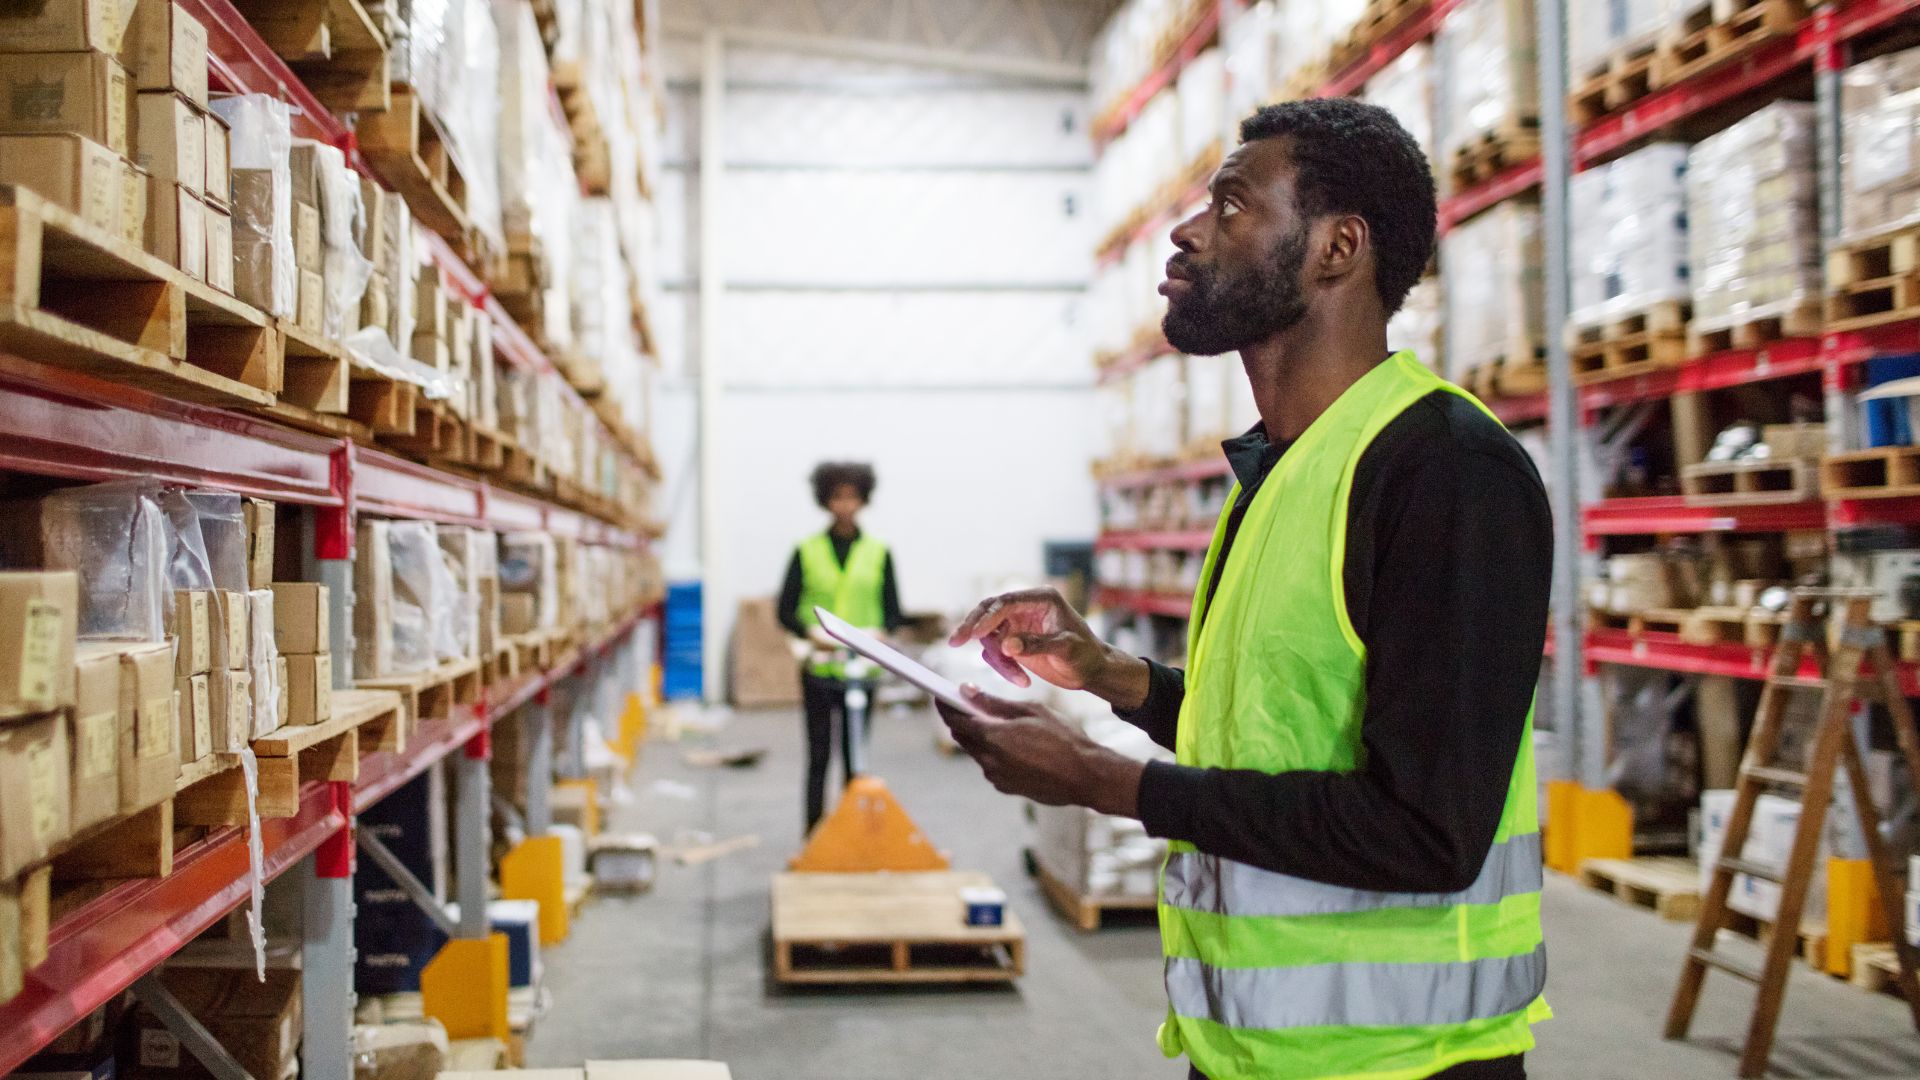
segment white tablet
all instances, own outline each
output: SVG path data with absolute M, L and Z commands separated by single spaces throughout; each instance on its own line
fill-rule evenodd
M 831 636 L 859 654 L 871 660 L 951 707 L 975 715 L 985 715 L 963 698 L 956 684 L 823 608 L 816 606 L 814 612 L 822 628 Z

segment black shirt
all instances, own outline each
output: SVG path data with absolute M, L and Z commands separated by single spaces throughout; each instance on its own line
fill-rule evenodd
M 1205 852 L 1272 871 L 1339 886 L 1379 891 L 1448 892 L 1465 889 L 1478 874 L 1499 824 L 1544 650 L 1553 532 L 1544 489 L 1528 455 L 1502 426 L 1459 395 L 1436 390 L 1391 421 L 1360 456 L 1350 496 L 1343 586 L 1351 621 L 1367 650 L 1360 764 L 1350 773 L 1301 771 L 1283 774 L 1151 763 L 1140 781 L 1139 814 L 1151 835 L 1192 842 Z M 1258 429 L 1223 445 L 1243 490 L 1230 513 L 1226 542 L 1230 546 L 1253 495 L 1286 450 Z M 1149 695 L 1140 709 L 1120 714 L 1171 749 L 1185 687 L 1183 672 L 1153 663 Z M 1210 593 L 1231 549 L 1223 547 Z
M 778 602 L 777 613 L 781 623 L 795 637 L 807 637 L 807 628 L 800 622 L 797 612 L 803 585 L 803 571 L 800 553 L 797 547 L 789 562 Z M 883 626 L 890 632 L 898 629 L 904 622 L 898 595 L 892 556 L 890 549 L 884 559 L 882 589 Z M 862 535 L 857 529 L 852 537 L 843 538 L 828 532 L 837 562 L 844 569 L 853 545 Z

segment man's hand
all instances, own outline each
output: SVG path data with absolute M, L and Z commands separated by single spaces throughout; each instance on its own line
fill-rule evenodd
M 968 701 L 987 716 L 962 712 L 940 703 L 938 708 L 958 744 L 979 763 L 987 780 L 1000 792 L 1021 796 L 1046 805 L 1082 805 L 1112 815 L 1137 817 L 1137 796 L 1144 764 L 1100 746 L 1041 706 L 1003 700 L 967 684 L 961 691 Z
M 1006 593 L 981 602 L 952 633 L 949 643 L 957 648 L 971 640 L 981 641 L 984 657 L 993 668 L 1017 687 L 1031 686 L 1030 673 L 1066 690 L 1087 690 L 1124 709 L 1135 709 L 1144 703 L 1150 685 L 1146 663 L 1116 651 L 1096 637 L 1080 614 L 1052 587 Z

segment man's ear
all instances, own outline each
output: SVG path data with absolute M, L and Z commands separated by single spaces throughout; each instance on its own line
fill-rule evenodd
M 1325 228 L 1324 237 L 1318 255 L 1320 276 L 1324 279 L 1335 279 L 1351 273 L 1364 258 L 1370 246 L 1370 229 L 1365 219 L 1357 214 L 1347 214 L 1332 219 Z

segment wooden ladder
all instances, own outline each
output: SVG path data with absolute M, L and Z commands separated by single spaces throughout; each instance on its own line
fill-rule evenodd
M 1899 747 L 1913 776 L 1920 777 L 1920 743 L 1884 632 L 1870 620 L 1871 591 L 1797 589 L 1762 691 L 1756 721 L 1739 771 L 1735 802 L 1669 1012 L 1665 1038 L 1686 1038 L 1709 967 L 1757 984 L 1758 993 L 1739 1067 L 1740 1078 L 1760 1078 L 1766 1070 L 1796 946 L 1804 902 L 1815 866 L 1837 766 L 1845 767 L 1880 898 L 1899 959 L 1898 984 L 1920 1030 L 1920 983 L 1916 982 L 1916 952 L 1902 931 L 1904 875 L 1891 863 L 1849 718 L 1858 699 L 1879 700 L 1890 712 Z M 1736 873 L 1780 884 L 1779 910 L 1763 943 L 1764 959 L 1759 968 L 1714 949 L 1719 932 L 1726 924 L 1728 895 Z M 1784 869 L 1742 858 L 1758 796 L 1767 788 L 1798 790 L 1802 807 Z M 1788 694 L 1809 690 L 1822 692 L 1820 713 L 1805 774 L 1775 765 Z M 1809 651 L 1825 675 L 1806 679 L 1798 673 Z M 1823 610 L 1838 622 L 1838 644 L 1829 651 Z M 1870 660 L 1872 671 L 1863 681 L 1862 665 Z

